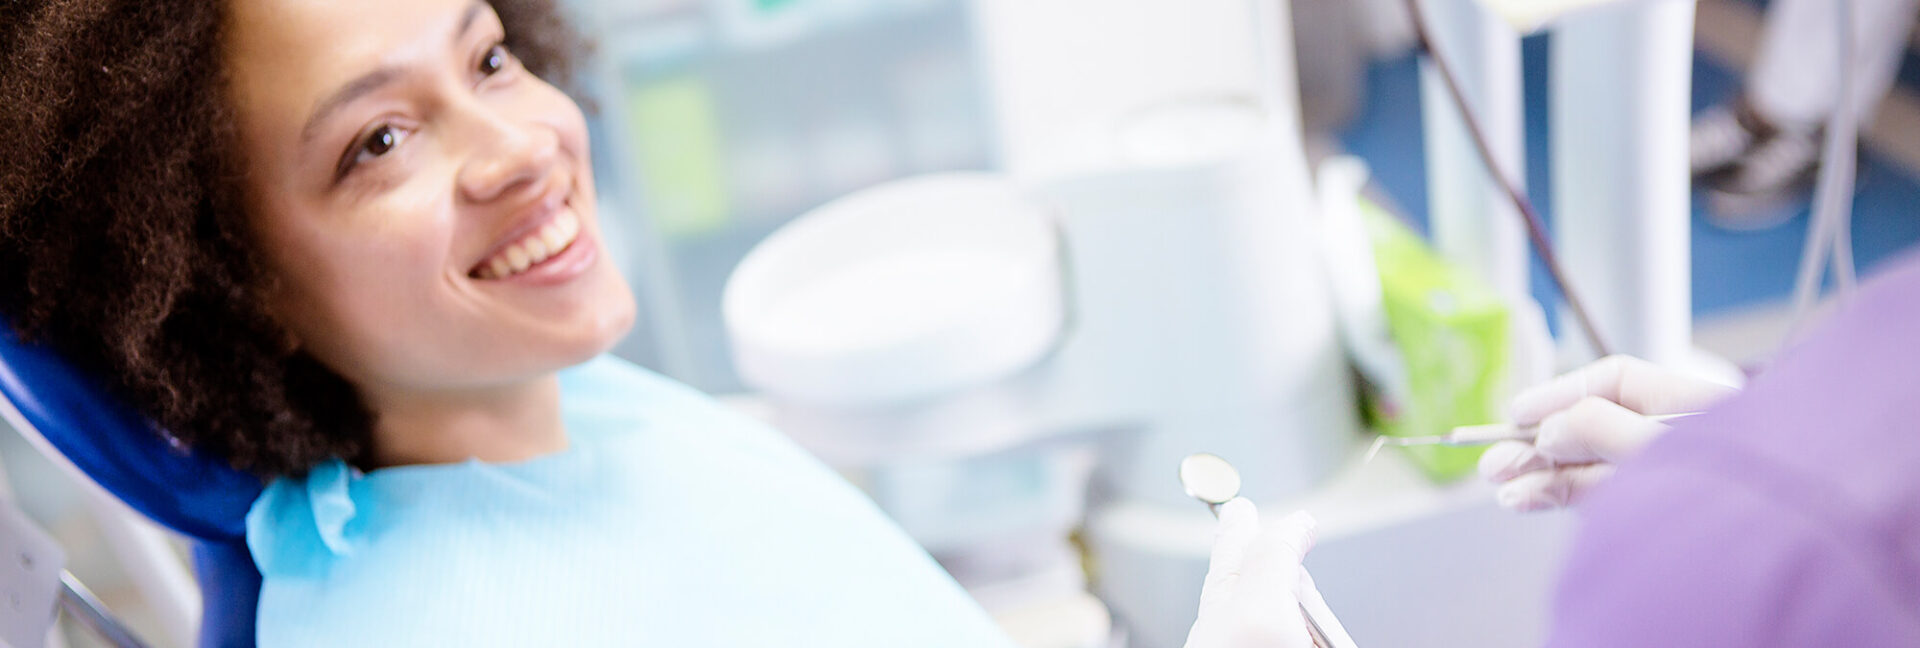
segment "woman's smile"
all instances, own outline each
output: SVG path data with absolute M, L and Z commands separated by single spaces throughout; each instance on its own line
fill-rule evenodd
M 468 277 L 482 281 L 522 281 L 540 283 L 558 283 L 573 278 L 588 269 L 597 258 L 596 244 L 583 229 L 579 215 L 573 209 L 567 194 L 556 193 L 537 204 L 515 222 L 508 233 L 493 244 L 484 258 L 468 270 Z

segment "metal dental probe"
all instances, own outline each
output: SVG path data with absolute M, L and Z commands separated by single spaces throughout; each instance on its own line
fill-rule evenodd
M 1498 423 L 1455 427 L 1446 434 L 1402 437 L 1378 436 L 1370 446 L 1363 459 L 1363 463 L 1371 461 L 1384 447 L 1391 446 L 1401 447 L 1431 445 L 1455 447 L 1486 445 L 1511 440 L 1532 442 L 1536 437 L 1539 425 L 1519 426 L 1509 423 Z M 1662 422 L 1695 415 L 1701 412 L 1686 412 L 1680 413 L 1645 416 L 1648 420 Z

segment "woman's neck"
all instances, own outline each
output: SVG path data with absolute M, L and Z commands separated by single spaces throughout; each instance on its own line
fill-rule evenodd
M 492 388 L 424 393 L 415 392 L 372 395 L 368 400 L 375 414 L 370 468 L 420 464 L 454 463 L 472 459 L 493 463 L 521 461 L 565 450 L 568 442 L 559 411 L 559 390 L 557 377 L 551 375 L 530 382 Z

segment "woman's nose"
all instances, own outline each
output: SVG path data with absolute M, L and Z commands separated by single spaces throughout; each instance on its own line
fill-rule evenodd
M 477 203 L 489 202 L 502 197 L 527 184 L 537 184 L 548 175 L 559 158 L 559 137 L 555 131 L 529 122 L 516 122 L 504 117 L 484 114 L 474 119 L 465 136 L 470 138 L 469 156 L 462 166 L 457 179 L 458 188 L 464 199 Z

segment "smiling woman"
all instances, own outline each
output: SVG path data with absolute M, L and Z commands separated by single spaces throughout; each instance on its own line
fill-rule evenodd
M 344 377 L 376 417 L 364 466 L 523 459 L 564 448 L 552 374 L 607 350 L 633 322 L 634 300 L 612 264 L 602 262 L 584 118 L 575 102 L 520 64 L 506 44 L 508 31 L 489 6 L 460 0 L 395 2 L 235 2 L 225 56 L 240 149 L 248 167 L 242 196 L 275 286 L 263 295 L 266 309 L 303 351 Z
M 940 567 L 846 482 L 775 433 L 675 383 L 601 355 L 632 325 L 635 303 L 603 251 L 585 121 L 578 105 L 547 80 L 562 78 L 573 40 L 547 1 L 232 0 L 228 3 L 68 0 L 0 4 L 0 229 L 0 315 L 85 368 L 177 442 L 271 480 L 245 517 L 245 543 L 261 576 L 258 593 L 209 591 L 208 602 L 253 614 L 260 645 L 658 645 L 1006 646 L 1006 638 Z M 245 644 L 246 629 L 208 628 L 207 645 Z
M 273 144 L 241 148 L 234 116 L 245 108 L 230 102 L 223 63 L 250 31 L 219 2 L 7 2 L 0 12 L 0 137 L 9 150 L 0 160 L 0 310 L 21 333 L 50 343 L 100 377 L 174 438 L 264 476 L 301 473 L 327 458 L 371 459 L 373 419 L 362 397 L 334 367 L 316 359 L 314 344 L 302 344 L 285 315 L 270 312 L 268 296 L 288 294 L 300 286 L 267 270 L 276 261 L 254 244 L 259 232 L 249 213 L 287 215 L 255 208 L 263 202 L 299 200 L 266 183 L 286 181 L 263 167 L 280 158 Z M 505 45 L 532 75 L 564 81 L 577 43 L 548 2 L 493 2 L 499 17 L 491 33 L 513 26 Z M 301 3 L 237 3 L 258 14 L 292 18 Z M 462 14 L 478 22 L 482 5 L 462 5 Z M 254 39 L 254 44 L 285 55 L 290 47 Z M 329 170 L 339 156 L 311 150 Z M 282 117 L 305 120 L 310 104 Z

